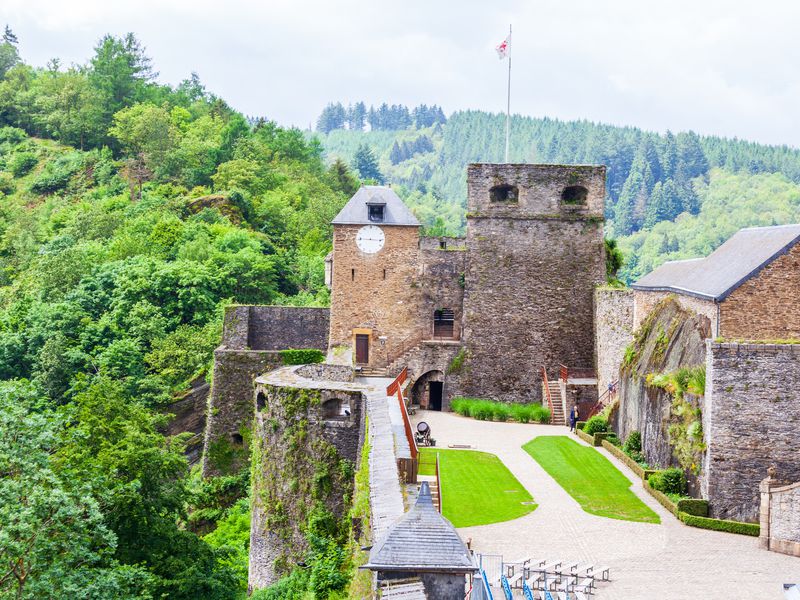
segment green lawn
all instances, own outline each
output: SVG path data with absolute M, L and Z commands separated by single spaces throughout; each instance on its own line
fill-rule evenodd
M 536 504 L 523 504 L 523 502 L 533 502 L 533 498 L 501 461 L 493 454 L 468 450 L 421 448 L 420 474 L 434 474 L 435 454 L 439 454 L 442 484 L 443 506 L 443 515 L 457 527 L 463 527 L 488 524 L 515 519 L 531 512 L 536 508 Z
M 660 518 L 630 490 L 631 482 L 601 454 L 591 447 L 582 445 L 565 436 L 540 436 L 522 446 L 581 506 L 587 513 L 617 519 L 653 523 L 660 523 Z

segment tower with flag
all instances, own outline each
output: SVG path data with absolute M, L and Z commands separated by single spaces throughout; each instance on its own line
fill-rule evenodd
M 508 59 L 508 75 L 507 98 L 506 130 L 505 149 L 505 163 L 509 163 L 510 118 L 510 100 L 511 78 L 511 56 L 510 51 L 512 31 L 511 25 L 509 25 L 509 34 L 496 48 L 497 53 L 500 60 Z

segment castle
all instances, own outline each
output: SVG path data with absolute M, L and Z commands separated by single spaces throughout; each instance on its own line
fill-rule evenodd
M 333 477 L 358 457 L 367 436 L 377 444 L 378 408 L 386 396 L 375 399 L 356 376 L 404 377 L 405 394 L 424 409 L 447 410 L 454 396 L 473 396 L 513 402 L 542 402 L 550 406 L 556 424 L 575 405 L 584 419 L 619 390 L 611 422 L 621 437 L 639 430 L 648 463 L 664 467 L 677 463 L 669 426 L 676 418 L 672 396 L 649 385 L 649 376 L 705 366 L 705 393 L 687 400 L 697 412 L 696 439 L 683 440 L 697 459 L 689 468 L 693 495 L 707 499 L 711 517 L 755 521 L 773 492 L 800 478 L 796 431 L 800 410 L 795 394 L 800 381 L 799 346 L 778 340 L 800 336 L 800 263 L 800 225 L 743 230 L 707 258 L 667 263 L 628 289 L 607 288 L 603 232 L 604 166 L 469 164 L 466 238 L 421 237 L 419 222 L 390 187 L 362 186 L 333 220 L 333 250 L 326 259 L 326 280 L 331 290 L 331 308 L 232 306 L 226 310 L 222 344 L 215 352 L 213 384 L 208 403 L 202 468 L 205 475 L 234 472 L 252 457 L 254 498 L 250 580 L 258 588 L 277 578 L 304 543 L 296 528 L 273 529 L 269 523 L 301 523 L 311 509 L 302 499 L 309 496 L 334 514 L 341 514 L 352 484 L 346 477 Z M 325 364 L 286 368 L 289 348 L 326 356 Z M 403 456 L 396 439 L 387 451 L 394 480 Z M 773 508 L 771 514 L 779 532 L 796 511 Z M 777 465 L 783 482 L 773 478 L 758 486 L 770 465 Z M 403 514 L 402 502 L 394 498 L 386 522 Z M 800 540 L 783 543 L 800 553 Z M 324 489 L 308 487 L 322 478 Z
M 229 471 L 246 458 L 242 429 L 249 428 L 252 417 L 252 381 L 256 376 L 282 364 L 280 351 L 289 348 L 317 348 L 328 353 L 328 362 L 352 365 L 359 374 L 393 376 L 407 367 L 411 399 L 425 408 L 447 411 L 450 399 L 457 395 L 486 397 L 515 402 L 542 402 L 542 367 L 554 379 L 561 364 L 586 369 L 594 364 L 593 289 L 606 280 L 603 233 L 604 167 L 508 164 L 473 164 L 468 167 L 467 238 L 421 238 L 420 224 L 390 187 L 363 186 L 333 220 L 333 250 L 326 260 L 326 275 L 331 287 L 331 309 L 233 306 L 226 312 L 223 342 L 215 354 L 214 382 L 205 436 L 204 473 Z

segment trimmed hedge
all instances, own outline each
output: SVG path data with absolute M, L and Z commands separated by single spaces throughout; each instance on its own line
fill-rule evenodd
M 597 414 L 588 420 L 584 425 L 582 429 L 584 432 L 590 435 L 601 432 L 606 432 L 608 429 L 608 425 L 607 420 Z
M 325 355 L 321 350 L 315 349 L 288 349 L 286 350 L 281 350 L 280 353 L 284 365 L 300 365 L 305 364 L 320 363 L 325 360 Z
M 708 501 L 703 499 L 686 498 L 678 500 L 677 505 L 677 511 L 693 516 L 704 517 L 708 518 L 709 508 Z
M 580 429 L 576 429 L 575 432 L 582 440 L 592 445 L 594 445 L 594 436 L 590 435 L 586 433 L 582 430 Z
M 638 476 L 642 479 L 647 479 L 654 471 L 645 469 L 629 456 L 623 452 L 620 448 L 614 445 L 607 440 L 602 440 L 601 445 L 617 458 L 623 462 Z
M 650 477 L 649 481 L 653 488 L 665 494 L 685 495 L 687 488 L 687 482 L 685 474 L 682 469 L 674 467 L 658 471 Z
M 677 517 L 687 525 L 699 528 L 757 537 L 760 535 L 760 528 L 759 524 L 738 522 L 691 515 L 684 512 L 680 512 Z

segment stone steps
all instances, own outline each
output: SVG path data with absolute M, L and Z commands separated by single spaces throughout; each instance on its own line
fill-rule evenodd
M 550 392 L 551 399 L 553 404 L 553 409 L 551 417 L 551 423 L 558 425 L 566 425 L 566 418 L 560 384 L 556 381 L 548 381 L 548 385 Z

